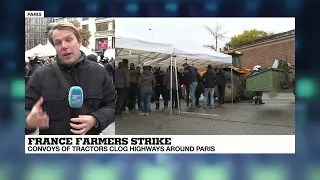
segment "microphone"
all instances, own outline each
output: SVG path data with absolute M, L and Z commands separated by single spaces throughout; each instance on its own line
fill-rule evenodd
M 70 107 L 73 108 L 81 109 L 80 108 L 82 107 L 83 101 L 83 91 L 81 87 L 77 86 L 72 86 L 69 91 L 68 99 Z
M 80 113 L 80 108 L 82 107 L 83 101 L 83 91 L 81 87 L 77 86 L 72 86 L 69 91 L 68 99 L 70 107 L 72 108 L 72 118 L 78 118 Z M 78 124 L 80 123 L 76 123 L 74 124 Z

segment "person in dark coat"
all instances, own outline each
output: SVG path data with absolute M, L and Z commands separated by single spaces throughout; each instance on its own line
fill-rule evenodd
M 195 68 L 196 72 L 197 81 L 197 85 L 195 93 L 196 100 L 196 104 L 194 104 L 198 107 L 201 107 L 200 103 L 199 105 L 199 100 L 201 96 L 202 93 L 204 93 L 204 90 L 203 81 L 201 77 L 200 73 L 199 73 L 197 68 Z
M 213 69 L 215 70 L 217 79 L 217 85 L 219 94 L 218 99 L 219 105 L 218 103 L 217 107 L 223 107 L 223 105 L 225 101 L 225 92 L 226 86 L 228 79 L 227 81 L 227 77 L 224 71 L 223 71 L 219 68 L 217 68 Z
M 29 58 L 29 62 L 26 66 L 25 71 L 25 83 L 27 83 L 30 78 L 35 71 L 42 66 L 43 66 L 41 62 L 39 60 L 37 56 L 36 55 L 33 57 L 27 57 Z
M 166 90 L 164 83 L 165 73 L 162 71 L 161 70 L 159 66 L 155 71 L 154 74 L 156 80 L 156 84 L 155 91 L 156 95 L 155 99 L 156 103 L 156 109 L 159 109 L 160 107 L 160 94 L 165 100 Z
M 88 114 L 79 113 L 79 117 L 76 110 L 70 107 L 68 100 L 68 92 L 60 81 L 51 64 L 39 68 L 35 71 L 26 85 L 25 104 L 25 134 L 33 133 L 39 127 L 39 135 L 98 135 L 109 125 L 115 121 L 115 90 L 113 86 L 110 86 L 111 80 L 105 71 L 105 69 L 98 64 L 88 60 L 83 52 L 80 51 L 81 41 L 80 35 L 76 27 L 71 23 L 59 23 L 52 28 L 48 35 L 50 43 L 53 45 L 57 52 L 56 60 L 59 68 L 71 86 L 80 86 L 83 90 L 84 99 L 83 104 L 88 108 Z M 79 118 L 73 118 L 75 114 Z
M 87 56 L 87 59 L 93 62 L 96 62 L 97 64 L 98 58 L 96 55 L 92 54 L 91 54 Z
M 213 70 L 211 65 L 209 65 L 207 66 L 207 70 L 204 74 L 202 78 L 203 79 L 204 89 L 204 101 L 203 106 L 205 107 L 208 103 L 208 95 L 210 92 L 210 108 L 213 108 L 214 106 L 214 89 L 216 82 L 216 74 Z
M 183 77 L 183 84 L 186 90 L 186 106 L 189 106 L 190 95 L 189 90 L 189 85 L 188 72 L 187 68 L 184 68 Z
M 140 105 L 140 95 L 139 90 L 138 88 L 137 99 L 138 109 L 141 110 Z M 141 74 L 141 70 L 140 66 L 137 66 L 136 69 L 138 73 L 138 79 Z
M 193 110 L 196 106 L 196 95 L 195 95 L 198 83 L 199 78 L 198 77 L 197 73 L 194 67 L 190 66 L 188 63 L 184 63 L 183 66 L 187 71 L 188 77 L 187 75 L 188 79 L 189 87 L 189 91 L 191 98 L 192 103 L 191 107 Z
M 116 108 L 116 114 L 121 115 L 124 110 L 125 105 L 126 107 L 128 91 L 130 87 L 130 77 L 129 70 L 127 67 L 127 65 L 122 62 L 119 62 L 119 66 L 118 67 L 115 71 L 115 87 L 117 91 L 118 99 L 117 97 Z
M 179 69 L 177 67 L 176 69 L 177 74 L 178 78 L 177 76 L 178 80 L 178 88 L 179 100 L 182 99 L 183 95 L 182 97 L 182 87 L 184 79 L 183 80 L 183 75 L 180 71 L 179 73 Z
M 135 111 L 137 102 L 138 94 L 139 93 L 138 86 L 138 78 L 140 73 L 139 70 L 135 69 L 135 65 L 132 63 L 131 62 L 129 70 L 130 78 L 130 89 L 128 93 L 128 103 L 127 105 L 130 112 L 131 112 Z
M 172 89 L 171 88 L 171 66 L 169 66 L 164 78 L 164 84 L 166 88 L 166 97 L 164 101 L 165 110 L 167 107 L 168 109 L 169 100 L 171 100 L 171 107 L 174 108 L 178 108 L 178 104 L 177 91 L 178 87 L 176 85 L 176 73 L 174 68 L 172 67 L 173 72 L 172 73 Z M 171 94 L 170 90 L 172 90 L 172 94 L 172 99 L 170 99 Z
M 108 58 L 104 58 L 106 59 L 103 59 L 100 61 L 101 65 L 105 68 L 108 74 L 111 78 L 113 82 L 114 85 L 115 81 L 115 71 L 114 66 L 110 63 Z
M 128 104 L 128 95 L 127 93 L 127 97 L 126 97 L 124 102 L 123 105 L 122 110 L 123 112 L 126 111 L 126 107 Z M 124 65 L 127 69 L 129 73 L 129 63 L 128 59 L 123 59 L 122 64 L 123 62 L 123 67 Z M 129 82 L 130 80 L 130 72 L 129 74 Z

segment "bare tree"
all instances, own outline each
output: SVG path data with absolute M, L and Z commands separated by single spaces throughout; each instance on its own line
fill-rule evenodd
M 217 22 L 216 26 L 213 28 L 208 27 L 210 26 L 205 26 L 205 27 L 210 33 L 212 35 L 215 42 L 215 46 L 214 48 L 217 52 L 218 50 L 218 41 L 223 39 L 226 38 L 225 36 L 227 32 L 228 31 L 222 32 L 223 28 L 222 30 L 222 24 L 220 24 Z M 211 48 L 213 48 L 212 46 Z
M 203 45 L 203 47 L 208 48 L 210 48 L 212 50 L 216 50 L 215 46 L 213 45 Z

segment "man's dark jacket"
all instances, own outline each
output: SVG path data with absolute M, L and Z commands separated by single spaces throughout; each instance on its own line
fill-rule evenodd
M 189 84 L 192 84 L 193 82 L 197 82 L 197 73 L 194 67 L 190 66 L 187 67 L 188 73 L 188 78 Z
M 154 74 L 154 76 L 156 80 L 156 85 L 164 85 L 164 83 L 165 73 L 162 71 L 156 71 Z
M 203 78 L 204 87 L 207 88 L 214 88 L 216 83 L 217 77 L 216 78 L 216 73 L 212 70 L 207 70 L 204 74 L 202 78 Z
M 123 65 L 118 67 L 115 71 L 115 87 L 118 88 L 130 88 L 130 73 L 127 65 L 123 64 Z
M 83 89 L 84 99 L 84 103 L 89 110 L 89 114 L 95 117 L 98 121 L 99 126 L 97 128 L 93 127 L 87 134 L 98 134 L 102 131 L 115 120 L 115 90 L 112 84 L 112 80 L 106 72 L 104 68 L 98 64 L 87 60 L 85 55 L 82 53 L 81 57 L 77 63 L 73 66 L 67 65 L 57 58 L 58 64 L 63 74 L 69 82 L 71 86 L 79 86 Z M 40 129 L 40 135 L 72 135 L 70 123 L 74 110 L 70 108 L 68 101 L 68 93 L 64 88 L 62 84 L 59 80 L 51 65 L 43 66 L 35 71 L 26 85 L 25 98 L 25 112 L 26 118 L 33 106 L 41 96 L 44 98 L 43 109 L 49 116 L 49 129 Z M 26 130 L 26 134 L 29 134 L 35 130 Z
M 217 81 L 217 85 L 220 86 L 226 86 L 226 85 L 228 81 L 227 75 L 226 75 L 224 71 L 219 71 L 221 72 L 216 73 Z

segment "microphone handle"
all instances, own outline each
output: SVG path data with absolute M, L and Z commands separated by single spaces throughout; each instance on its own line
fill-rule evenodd
M 80 113 L 80 109 L 78 108 L 72 108 L 72 118 L 78 118 Z M 77 124 L 77 125 L 82 123 L 76 123 L 78 122 L 72 124 Z M 73 129 L 76 130 L 80 130 L 78 129 Z
M 78 108 L 72 108 L 72 118 L 78 118 L 80 113 L 80 109 Z

